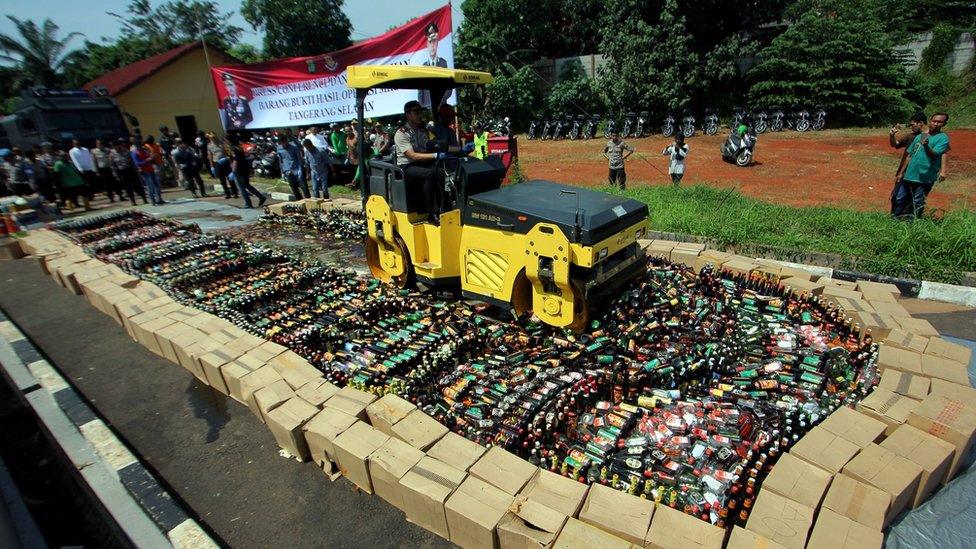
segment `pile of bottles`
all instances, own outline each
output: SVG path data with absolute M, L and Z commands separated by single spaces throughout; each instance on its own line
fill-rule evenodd
M 315 232 L 321 237 L 333 239 L 352 240 L 360 242 L 367 237 L 364 212 L 358 211 L 327 210 L 307 212 L 298 205 L 295 210 L 285 210 L 282 215 L 269 213 L 259 218 L 259 224 L 266 226 L 309 229 Z
M 478 306 L 399 290 L 333 266 L 299 261 L 272 248 L 212 235 L 133 211 L 55 225 L 92 253 L 162 287 L 176 299 L 228 319 L 244 329 L 292 349 L 320 369 L 331 382 L 378 394 L 400 394 L 455 432 L 482 444 L 501 446 L 546 469 L 585 483 L 599 483 L 673 507 L 725 528 L 745 523 L 762 482 L 780 455 L 834 409 L 858 402 L 877 383 L 873 338 L 820 298 L 790 292 L 773 280 L 705 267 L 700 273 L 659 259 L 649 259 L 646 274 L 608 303 L 581 334 L 554 329 L 528 316 L 505 320 L 486 316 Z M 344 214 L 292 214 L 333 233 Z

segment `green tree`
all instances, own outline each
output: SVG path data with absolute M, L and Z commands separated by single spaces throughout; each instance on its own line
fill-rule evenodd
M 244 0 L 241 12 L 247 22 L 255 29 L 264 31 L 263 50 L 265 57 L 270 58 L 307 56 L 321 54 L 344 48 L 350 45 L 351 23 L 342 10 L 344 2 L 340 0 Z
M 698 53 L 692 50 L 692 36 L 687 32 L 685 18 L 679 14 L 677 0 L 666 0 L 660 13 L 651 15 L 644 2 L 637 0 L 611 0 L 608 5 L 601 49 L 608 59 L 600 74 L 600 85 L 607 92 L 608 105 L 612 111 L 648 110 L 657 115 L 684 107 L 695 93 L 701 90 L 703 84 Z
M 206 39 L 208 43 L 225 50 L 229 49 L 236 44 L 243 29 L 227 23 L 233 12 L 221 13 L 216 3 L 209 0 L 178 1 L 172 0 L 153 8 L 148 0 L 132 0 L 124 14 L 108 13 L 121 22 L 123 39 L 147 41 L 152 52 L 161 53 L 178 45 L 197 40 Z
M 834 118 L 846 123 L 864 124 L 900 118 L 913 107 L 907 99 L 907 73 L 894 51 L 893 45 L 878 17 L 865 17 L 864 7 L 857 1 L 819 0 L 816 6 L 806 12 L 786 31 L 760 52 L 761 62 L 750 71 L 749 76 L 753 83 L 750 92 L 751 103 L 760 106 L 804 104 L 823 104 Z
M 69 43 L 82 33 L 73 32 L 59 38 L 59 27 L 49 19 L 45 19 L 39 27 L 31 20 L 24 20 L 8 15 L 8 19 L 13 22 L 17 30 L 17 35 L 0 35 L 0 61 L 14 64 L 17 69 L 16 79 L 18 88 L 26 85 L 57 86 L 60 82 L 62 67 L 69 52 Z
M 227 50 L 230 55 L 244 63 L 255 63 L 264 60 L 262 53 L 253 45 L 244 43 L 240 43 Z
M 459 67 L 495 72 L 506 62 L 520 65 L 544 58 L 553 58 L 598 52 L 600 16 L 603 0 L 537 0 L 530 2 L 519 0 L 465 0 L 460 6 L 465 18 L 459 29 L 456 63 Z
M 588 78 L 583 71 L 577 64 L 569 63 L 560 75 L 559 82 L 552 87 L 544 100 L 545 109 L 548 117 L 561 117 L 567 114 L 584 114 L 589 115 L 603 113 L 605 106 L 605 101 L 597 80 Z
M 537 76 L 528 65 L 518 69 L 507 63 L 495 72 L 493 82 L 486 87 L 487 99 L 484 106 L 483 115 L 478 119 L 499 119 L 508 116 L 513 127 L 522 130 L 526 128 L 530 120 L 540 107 L 541 97 L 537 85 Z M 467 107 L 466 111 L 477 114 L 480 110 L 477 103 L 478 99 L 465 96 Z

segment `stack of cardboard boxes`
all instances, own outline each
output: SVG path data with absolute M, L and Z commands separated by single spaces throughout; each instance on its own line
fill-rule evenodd
M 57 233 L 41 229 L 20 240 L 24 254 L 35 256 L 48 274 L 122 325 L 137 343 L 182 367 L 208 385 L 247 406 L 269 429 L 282 449 L 295 458 L 314 461 L 331 480 L 342 474 L 363 491 L 376 494 L 404 512 L 409 520 L 464 547 L 599 547 L 718 548 L 725 544 L 728 531 L 669 507 L 600 485 L 588 486 L 539 468 L 496 446 L 488 450 L 448 430 L 406 400 L 391 394 L 382 397 L 327 382 L 319 371 L 291 350 L 248 334 L 224 320 L 178 304 L 157 287 L 85 255 L 79 247 Z M 877 364 L 882 373 L 880 386 L 854 409 L 840 407 L 781 457 L 762 486 L 745 528 L 733 528 L 727 547 L 852 548 L 881 547 L 884 529 L 903 510 L 916 507 L 956 474 L 976 435 L 976 391 L 970 387 L 966 368 L 971 358 L 969 349 L 941 338 L 927 321 L 912 318 L 896 301 L 897 288 L 882 283 L 819 280 L 809 272 L 771 262 L 705 250 L 704 246 L 655 241 L 645 244 L 646 252 L 701 268 L 711 263 L 745 274 L 758 270 L 794 289 L 839 303 L 882 344 Z M 322 201 L 310 200 L 302 204 L 309 212 L 325 207 Z

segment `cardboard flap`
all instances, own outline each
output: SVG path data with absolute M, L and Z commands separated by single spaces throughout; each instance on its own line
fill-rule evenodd
M 563 514 L 544 505 L 520 496 L 512 504 L 509 508 L 510 511 L 524 521 L 525 525 L 529 528 L 553 534 L 557 533 L 565 522 L 567 517 Z

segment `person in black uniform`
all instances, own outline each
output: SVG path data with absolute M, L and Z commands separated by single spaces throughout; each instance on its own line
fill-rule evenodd
M 222 109 L 222 116 L 225 129 L 230 130 L 245 129 L 247 125 L 253 120 L 253 115 L 249 106 L 247 99 L 238 95 L 237 85 L 232 75 L 228 73 L 224 73 L 222 77 L 228 96 L 223 100 Z

